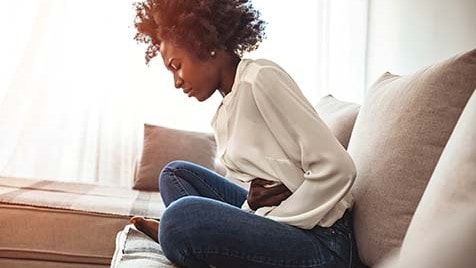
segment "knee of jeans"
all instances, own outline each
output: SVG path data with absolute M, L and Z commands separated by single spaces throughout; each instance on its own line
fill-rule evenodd
M 159 189 L 164 189 L 170 180 L 172 176 L 169 176 L 175 172 L 173 171 L 179 168 L 183 168 L 186 167 L 189 163 L 185 161 L 180 160 L 176 160 L 171 162 L 170 162 L 166 165 L 164 167 L 161 171 L 158 179 L 159 181 Z
M 160 220 L 159 240 L 164 254 L 168 257 L 175 258 L 172 256 L 180 255 L 187 251 L 184 245 L 189 245 L 195 234 L 202 228 L 197 221 L 201 216 L 200 214 L 210 209 L 208 203 L 210 202 L 205 198 L 194 196 L 188 196 L 179 199 L 171 203 L 169 207 L 164 212 Z
M 172 172 L 177 169 L 180 169 L 189 168 L 192 163 L 187 161 L 181 160 L 175 160 L 170 162 L 166 165 L 165 165 L 161 172 Z
M 201 213 L 210 209 L 208 204 L 209 200 L 205 198 L 197 196 L 186 196 L 172 202 L 167 208 L 162 215 L 160 222 L 161 222 L 160 226 L 161 230 L 163 229 L 167 232 L 161 232 L 161 234 L 169 234 L 173 232 L 177 231 L 177 229 L 187 229 L 193 228 L 192 224 L 196 222 L 197 217 L 200 217 Z M 182 233 L 181 230 L 178 232 Z
M 161 222 L 160 226 L 161 230 L 160 234 L 167 235 L 177 232 L 187 235 L 197 230 L 201 230 L 204 226 L 203 218 L 207 218 L 210 219 L 215 213 L 210 213 L 212 212 L 219 214 L 220 208 L 216 205 L 216 201 L 207 198 L 196 196 L 185 196 L 171 203 L 164 212 L 160 221 Z M 174 236 L 178 234 L 173 234 Z

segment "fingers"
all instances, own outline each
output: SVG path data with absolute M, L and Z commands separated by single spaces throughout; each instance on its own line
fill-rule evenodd
M 284 192 L 279 195 L 278 198 L 279 199 L 282 201 L 283 201 L 288 198 L 288 197 L 292 195 L 292 192 L 288 190 Z
M 290 191 L 284 184 L 280 184 L 272 187 L 265 187 L 265 188 L 264 192 L 269 195 L 275 195 L 280 194 L 284 192 L 290 192 Z
M 259 178 L 257 178 L 252 181 L 248 194 L 247 199 L 249 205 L 251 209 L 255 210 L 261 207 L 266 206 L 275 206 L 280 204 L 284 200 L 288 198 L 292 193 L 284 184 L 278 184 L 280 185 L 265 187 L 268 185 L 276 183 L 276 181 L 272 181 Z
M 281 183 L 277 181 L 273 181 L 260 178 L 254 178 L 256 179 L 252 180 L 251 185 L 256 186 L 261 186 L 267 188 L 275 187 L 275 185 L 280 185 Z
M 253 179 L 251 184 L 254 185 L 262 186 L 274 183 L 275 181 L 266 180 L 261 178 L 256 178 L 254 179 Z
M 279 184 L 275 186 L 266 187 L 269 185 L 277 183 L 276 181 L 264 180 L 266 179 L 259 178 L 255 178 L 252 182 L 250 187 L 253 188 L 258 187 L 263 188 L 258 191 L 263 195 L 276 195 L 285 192 L 290 192 L 290 190 L 283 184 Z
M 283 192 L 283 193 L 276 195 L 273 196 L 267 199 L 265 203 L 265 206 L 277 206 L 280 204 L 289 197 L 292 193 L 290 192 Z

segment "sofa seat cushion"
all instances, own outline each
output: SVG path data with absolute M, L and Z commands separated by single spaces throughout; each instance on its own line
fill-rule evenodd
M 159 193 L 143 192 L 122 188 L 87 184 L 0 177 L 0 233 L 2 237 L 0 241 L 0 258 L 4 259 L 41 261 L 45 260 L 69 263 L 109 265 L 115 246 L 115 236 L 128 222 L 131 215 L 140 215 L 155 218 L 159 218 L 164 208 Z
M 374 266 L 390 251 L 400 246 L 414 212 L 446 143 L 464 107 L 476 87 L 476 49 L 458 55 L 409 75 L 399 76 L 386 73 L 370 88 L 357 117 L 350 141 L 348 150 L 355 162 L 357 171 L 357 178 L 352 192 L 355 200 L 354 213 L 354 229 L 360 256 L 363 262 L 369 266 Z

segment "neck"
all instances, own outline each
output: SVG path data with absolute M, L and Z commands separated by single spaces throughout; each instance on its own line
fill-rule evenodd
M 237 68 L 240 60 L 240 58 L 234 54 L 230 53 L 224 52 L 223 59 L 223 67 L 224 67 L 221 72 L 221 80 L 220 85 L 218 91 L 219 89 L 220 94 L 224 97 L 231 92 L 235 77 Z

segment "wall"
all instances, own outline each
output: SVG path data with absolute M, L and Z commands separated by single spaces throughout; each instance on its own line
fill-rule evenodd
M 367 88 L 384 72 L 389 71 L 396 74 L 405 74 L 410 73 L 420 68 L 463 51 L 476 47 L 476 0 L 370 0 L 367 57 Z

